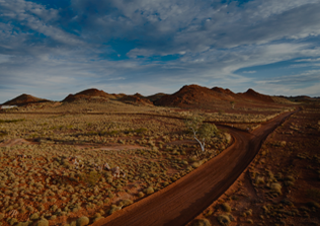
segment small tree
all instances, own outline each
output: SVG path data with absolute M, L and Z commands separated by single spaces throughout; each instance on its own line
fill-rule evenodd
M 203 153 L 205 150 L 205 143 L 207 139 L 208 141 L 211 137 L 215 136 L 218 131 L 217 127 L 214 124 L 204 123 L 204 118 L 198 115 L 194 115 L 186 120 L 186 127 L 187 125 L 188 129 L 191 129 L 193 133 L 193 137 L 199 144 Z
M 233 110 L 235 106 L 235 101 L 231 101 L 230 103 L 232 108 Z

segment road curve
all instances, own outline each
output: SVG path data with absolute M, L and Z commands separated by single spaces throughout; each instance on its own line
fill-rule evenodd
M 251 133 L 241 131 L 229 128 L 228 132 L 233 136 L 234 140 L 233 144 L 219 155 L 167 187 L 111 215 L 91 225 L 94 226 L 118 226 L 122 225 L 139 226 L 150 226 L 148 225 L 159 226 L 165 225 L 172 226 L 185 225 L 193 219 L 209 206 L 215 200 L 223 194 L 234 182 L 245 169 L 253 159 L 259 150 L 263 142 L 270 133 L 288 117 L 295 112 L 284 113 L 260 127 Z

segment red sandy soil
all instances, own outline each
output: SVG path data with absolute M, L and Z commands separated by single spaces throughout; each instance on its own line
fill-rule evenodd
M 229 128 L 228 131 L 234 137 L 234 143 L 219 155 L 169 186 L 142 200 L 117 212 L 110 216 L 93 224 L 94 226 L 105 225 L 111 226 L 126 225 L 171 225 L 184 225 L 193 219 L 205 209 L 216 199 L 226 191 L 235 181 L 256 155 L 266 137 L 292 113 L 284 113 L 253 132 L 252 134 Z
M 49 100 L 38 98 L 27 94 L 23 94 L 15 98 L 4 103 L 2 104 L 5 105 L 15 105 L 20 106 L 28 104 L 38 103 L 47 102 L 52 102 Z

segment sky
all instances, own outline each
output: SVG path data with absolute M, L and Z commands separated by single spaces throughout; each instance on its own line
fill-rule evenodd
M 61 100 L 71 93 L 76 93 L 89 88 L 97 88 L 109 93 L 118 93 L 151 95 L 158 92 L 173 93 L 185 85 L 196 84 L 210 88 L 217 86 L 230 89 L 235 92 L 245 92 L 249 87 L 261 93 L 272 95 L 299 95 L 320 96 L 320 0 L 314 0 L 172 0 L 0 0 L 0 104 L 23 93 L 52 100 Z

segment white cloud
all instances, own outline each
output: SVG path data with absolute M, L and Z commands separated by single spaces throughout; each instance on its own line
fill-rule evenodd
M 320 62 L 320 58 L 312 59 L 314 58 L 308 58 L 310 59 L 305 59 L 295 60 L 295 62 Z
M 9 55 L 0 54 L 0 64 L 3 63 L 8 62 L 9 61 L 11 56 Z

